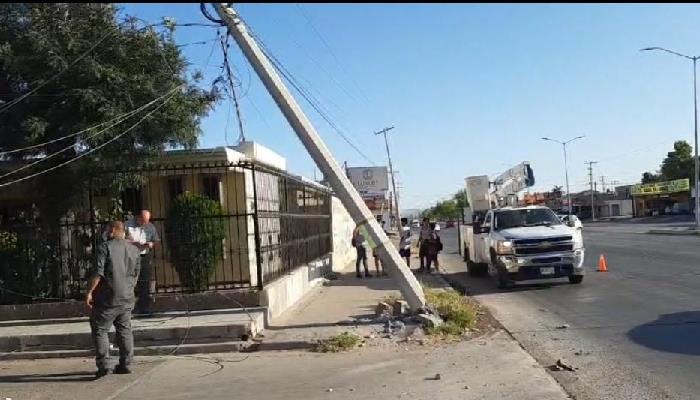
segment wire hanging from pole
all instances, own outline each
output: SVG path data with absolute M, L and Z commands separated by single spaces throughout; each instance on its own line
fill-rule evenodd
M 234 80 L 234 74 L 232 73 L 228 56 L 228 51 L 229 45 L 228 41 L 230 36 L 228 32 L 227 33 L 226 38 L 221 40 L 221 44 L 224 58 L 223 63 L 225 70 L 226 75 L 230 90 L 230 96 L 233 100 L 236 113 L 237 121 L 238 119 L 239 136 L 238 141 L 242 142 L 246 140 L 244 130 L 238 98 L 236 91 Z

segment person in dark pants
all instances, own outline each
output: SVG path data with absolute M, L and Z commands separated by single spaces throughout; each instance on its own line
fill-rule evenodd
M 358 278 L 362 278 L 360 271 L 360 263 L 362 262 L 364 266 L 365 276 L 366 278 L 370 278 L 371 276 L 368 269 L 367 250 L 368 245 L 367 241 L 361 232 L 358 225 L 355 229 L 353 233 L 352 244 L 355 248 L 357 253 L 356 266 L 356 275 Z
M 419 272 L 424 271 L 427 263 L 427 254 L 430 240 L 432 236 L 432 230 L 430 224 L 429 218 L 424 218 L 421 227 L 418 240 L 419 252 L 420 265 Z
M 409 227 L 405 226 L 402 229 L 402 233 L 400 241 L 399 249 L 399 253 L 402 258 L 405 258 L 406 264 L 410 269 L 411 245 L 411 231 Z
M 150 222 L 151 215 L 148 210 L 142 210 L 136 218 L 131 220 L 126 223 L 127 235 L 127 239 L 139 248 L 141 257 L 141 272 L 138 278 L 136 289 L 137 300 L 135 310 L 136 314 L 150 315 L 152 300 L 151 293 L 151 285 L 153 270 L 153 261 L 154 257 L 153 250 L 160 240 L 157 230 L 154 225 Z
M 109 224 L 108 233 L 109 240 L 101 244 L 98 250 L 96 267 L 90 275 L 86 297 L 86 303 L 91 310 L 90 321 L 93 342 L 95 347 L 97 372 L 96 378 L 104 377 L 111 371 L 110 358 L 109 330 L 113 324 L 115 326 L 117 343 L 119 348 L 119 363 L 114 369 L 114 373 L 121 374 L 130 374 L 129 366 L 133 357 L 133 335 L 131 329 L 131 314 L 134 304 L 134 289 L 139 272 L 141 259 L 138 248 L 125 240 L 125 229 L 123 223 L 119 221 L 115 221 Z
M 430 224 L 431 229 L 431 233 L 430 238 L 426 240 L 427 246 L 426 253 L 427 265 L 427 269 L 428 273 L 432 273 L 432 263 L 435 267 L 435 270 L 439 272 L 439 268 L 438 255 L 442 248 L 443 247 L 438 233 L 439 231 L 439 226 L 434 223 Z

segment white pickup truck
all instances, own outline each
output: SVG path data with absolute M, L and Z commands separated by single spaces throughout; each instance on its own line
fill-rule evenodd
M 508 207 L 485 210 L 481 213 L 475 213 L 470 224 L 460 226 L 464 258 L 469 274 L 475 276 L 488 274 L 497 279 L 499 288 L 509 288 L 516 281 L 567 277 L 572 284 L 582 283 L 584 272 L 583 264 L 585 252 L 581 230 L 576 228 L 573 220 L 568 224 L 563 223 L 551 209 L 541 206 L 515 207 Z

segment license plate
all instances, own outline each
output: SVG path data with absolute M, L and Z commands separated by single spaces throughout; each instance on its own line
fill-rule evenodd
M 553 275 L 555 272 L 555 268 L 553 267 L 544 267 L 540 268 L 540 274 L 543 275 Z

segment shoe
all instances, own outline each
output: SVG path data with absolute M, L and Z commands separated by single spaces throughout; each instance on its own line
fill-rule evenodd
M 362 275 L 361 274 L 357 274 L 356 276 L 358 279 L 362 279 Z
M 372 275 L 370 273 L 366 272 L 365 274 L 365 278 L 372 278 Z
M 114 374 L 131 374 L 131 370 L 125 365 L 120 365 L 122 364 L 116 366 L 114 370 Z
M 98 370 L 95 374 L 95 379 L 99 379 L 109 374 L 111 372 L 107 369 L 98 369 Z

